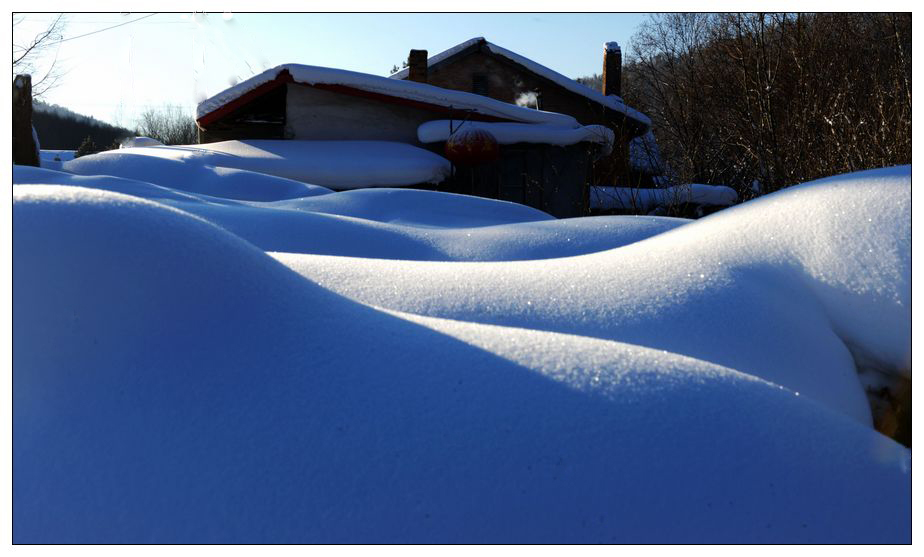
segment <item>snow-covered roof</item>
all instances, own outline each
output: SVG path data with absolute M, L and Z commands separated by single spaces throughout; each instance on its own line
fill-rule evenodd
M 483 37 L 475 37 L 440 53 L 428 58 L 428 67 L 432 67 L 446 59 L 478 43 L 483 43 L 492 53 L 502 56 L 536 74 L 547 79 L 564 88 L 622 114 L 647 128 L 651 127 L 651 121 L 646 115 L 626 105 L 621 97 L 614 95 L 605 95 L 534 61 L 490 42 Z M 390 76 L 391 79 L 404 80 L 407 76 L 410 69 L 406 68 Z M 607 43 L 607 49 L 612 44 L 619 46 L 615 43 Z
M 418 139 L 423 143 L 446 141 L 454 131 L 461 129 L 478 129 L 490 132 L 500 144 L 527 143 L 537 143 L 564 146 L 571 145 L 581 142 L 590 142 L 599 143 L 610 147 L 614 141 L 614 132 L 608 128 L 600 125 L 565 127 L 546 124 L 490 123 L 469 121 L 463 122 L 444 120 L 437 120 L 421 124 L 418 128 Z
M 197 110 L 197 121 L 263 85 L 271 82 L 288 73 L 294 82 L 309 85 L 336 85 L 376 94 L 466 111 L 497 118 L 528 123 L 548 123 L 577 128 L 578 122 L 571 116 L 521 107 L 476 94 L 447 89 L 415 82 L 390 79 L 385 77 L 339 69 L 297 64 L 284 64 L 268 70 L 223 91 L 199 103 Z

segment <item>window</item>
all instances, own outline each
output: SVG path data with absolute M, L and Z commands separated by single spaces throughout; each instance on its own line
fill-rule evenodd
M 477 73 L 473 74 L 472 81 L 472 91 L 477 94 L 487 96 L 489 95 L 488 80 L 487 74 Z

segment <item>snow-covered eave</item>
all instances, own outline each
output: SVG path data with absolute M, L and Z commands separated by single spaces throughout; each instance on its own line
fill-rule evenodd
M 651 121 L 646 115 L 626 105 L 622 98 L 614 95 L 607 96 L 534 61 L 490 42 L 482 37 L 476 37 L 428 58 L 428 68 L 432 67 L 478 43 L 483 43 L 493 53 L 503 57 L 523 67 L 529 71 L 553 82 L 557 85 L 597 103 L 607 108 L 624 115 L 646 131 L 651 128 Z M 397 80 L 405 80 L 410 70 L 406 68 L 388 77 Z
M 571 116 L 521 107 L 472 93 L 451 90 L 425 84 L 400 80 L 345 70 L 296 64 L 283 64 L 250 78 L 203 101 L 197 106 L 197 124 L 202 128 L 249 100 L 285 83 L 295 83 L 326 88 L 348 93 L 358 92 L 384 100 L 405 103 L 415 103 L 426 107 L 452 111 L 467 112 L 490 119 L 528 123 L 545 123 L 573 127 L 578 127 L 577 121 Z
M 495 123 L 472 122 L 454 123 L 447 120 L 437 120 L 422 123 L 418 129 L 418 140 L 425 144 L 446 141 L 455 132 L 465 130 L 481 130 L 489 132 L 499 144 L 531 143 L 564 146 L 585 142 L 602 145 L 606 153 L 611 152 L 615 137 L 613 131 L 603 125 L 593 125 L 570 128 L 545 124 Z

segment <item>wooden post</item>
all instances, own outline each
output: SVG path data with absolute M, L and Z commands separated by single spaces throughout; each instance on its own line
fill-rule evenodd
M 32 91 L 30 75 L 17 75 L 13 84 L 13 106 L 12 123 L 13 133 L 12 140 L 13 160 L 14 164 L 35 166 L 40 167 L 38 147 L 33 136 L 32 117 Z

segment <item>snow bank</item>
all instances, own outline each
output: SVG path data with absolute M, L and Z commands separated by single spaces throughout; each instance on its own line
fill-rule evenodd
M 66 161 L 73 160 L 76 152 L 75 150 L 62 150 L 40 149 L 40 158 L 42 162 L 49 161 Z
M 615 187 L 607 186 L 590 186 L 590 208 L 595 209 L 626 209 L 647 211 L 659 206 L 677 205 L 683 203 L 691 203 L 703 205 L 726 206 L 734 204 L 737 200 L 737 194 L 734 189 L 724 186 L 697 184 L 687 184 L 683 185 L 653 189 Z
M 242 202 L 186 192 L 139 181 L 98 176 L 75 176 L 70 174 L 17 166 L 13 174 L 15 183 L 81 186 L 121 193 L 156 201 L 198 216 L 231 232 L 266 251 L 339 255 L 392 259 L 454 261 L 489 261 L 551 258 L 589 253 L 629 244 L 689 222 L 685 220 L 654 217 L 604 217 L 558 220 L 538 210 L 508 202 L 438 192 L 398 189 L 363 189 L 331 193 L 274 202 Z
M 42 168 L 46 168 L 54 170 L 60 170 L 63 162 L 73 159 L 76 152 L 75 150 L 58 150 L 40 149 L 39 156 L 40 165 Z
M 418 129 L 418 139 L 423 143 L 446 141 L 454 131 L 478 129 L 491 133 L 500 144 L 527 143 L 538 143 L 564 146 L 584 142 L 599 143 L 611 147 L 614 141 L 614 132 L 608 128 L 600 125 L 583 126 L 575 128 L 565 128 L 560 126 L 537 124 L 491 123 L 468 121 L 463 122 L 446 120 L 425 122 Z
M 240 200 L 276 200 L 314 195 L 329 192 L 329 190 L 297 181 L 239 168 L 221 166 L 220 162 L 233 162 L 229 156 L 227 161 L 218 158 L 194 157 L 198 149 L 183 147 L 147 147 L 118 149 L 85 156 L 62 163 L 62 170 L 72 174 L 88 176 L 106 175 L 143 181 L 183 191 Z
M 140 137 L 127 138 L 120 143 L 120 148 L 143 147 L 163 146 L 163 143 L 155 139 L 147 137 L 139 136 Z
M 393 262 L 305 255 L 278 255 L 278 259 L 312 280 L 363 303 L 422 315 L 574 334 L 637 344 L 702 359 L 783 385 L 863 423 L 870 423 L 870 413 L 852 355 L 866 359 L 890 373 L 910 373 L 910 168 L 902 167 L 845 176 L 782 191 L 619 249 L 575 257 L 532 262 L 484 263 Z
M 574 93 L 582 96 L 622 114 L 635 121 L 647 129 L 651 127 L 651 121 L 647 116 L 625 104 L 621 97 L 613 95 L 605 96 L 601 93 L 527 58 L 487 41 L 482 37 L 475 37 L 427 59 L 429 67 L 479 42 L 484 42 L 491 52 L 501 56 L 525 68 L 531 72 L 541 76 Z M 406 68 L 390 76 L 394 80 L 404 80 L 408 74 L 408 69 Z
M 18 185 L 14 187 L 13 276 L 13 538 L 15 543 L 570 543 L 617 542 L 704 543 L 910 543 L 910 452 L 885 437 L 792 391 L 702 360 L 630 343 L 385 312 L 349 300 L 297 275 L 237 236 L 187 213 L 151 201 L 96 189 Z M 796 245 L 785 231 L 778 250 L 760 259 L 748 246 L 750 234 L 777 229 L 764 222 L 792 216 L 792 201 L 778 195 L 765 219 L 700 221 L 611 252 L 549 262 L 549 274 L 523 263 L 506 263 L 509 273 L 488 264 L 450 264 L 414 284 L 398 281 L 409 262 L 382 269 L 377 282 L 420 301 L 420 291 L 447 280 L 444 296 L 465 303 L 457 288 L 477 267 L 482 286 L 472 290 L 481 320 L 491 315 L 490 290 L 564 317 L 536 285 L 545 284 L 580 307 L 575 288 L 601 309 L 630 283 L 641 314 L 674 266 L 638 276 L 637 271 L 666 255 L 659 239 L 673 235 L 671 260 L 692 273 L 696 257 L 707 263 L 721 229 L 753 223 L 723 255 L 728 265 L 757 279 L 775 272 L 757 264 L 799 262 L 814 270 L 828 268 L 815 249 L 833 238 L 809 238 Z M 803 189 L 798 205 L 833 225 L 828 208 L 812 202 L 843 200 L 840 210 L 878 194 L 873 211 L 902 209 L 906 174 Z M 876 247 L 896 229 L 894 218 L 862 228 Z M 798 285 L 767 283 L 742 302 L 760 311 L 759 297 Z M 674 303 L 696 291 L 690 282 L 670 275 Z M 356 263 L 345 257 L 315 260 L 330 271 Z M 890 259 L 884 257 L 865 277 L 885 281 Z M 734 350 L 758 357 L 748 339 L 739 328 Z M 851 259 L 826 278 L 835 291 L 838 275 L 852 276 Z M 611 318 L 624 320 L 625 303 L 614 306 Z M 721 334 L 707 314 L 700 326 Z M 682 305 L 668 309 L 686 319 Z M 831 255 L 846 254 L 836 241 Z
M 263 72 L 215 95 L 199 104 L 196 111 L 198 120 L 260 86 L 277 78 L 283 71 L 287 71 L 297 83 L 312 85 L 321 84 L 346 86 L 363 91 L 422 102 L 462 111 L 471 111 L 475 113 L 527 123 L 552 123 L 563 126 L 576 127 L 578 122 L 572 117 L 567 115 L 524 108 L 476 94 L 440 88 L 422 83 L 389 79 L 385 77 L 338 69 L 296 64 L 284 64 Z
M 120 149 L 78 159 L 63 165 L 65 171 L 83 175 L 106 174 L 149 181 L 181 189 L 183 180 L 204 185 L 201 193 L 249 200 L 272 200 L 310 195 L 311 184 L 342 189 L 376 186 L 400 186 L 441 182 L 449 174 L 451 165 L 446 159 L 428 151 L 403 143 L 382 141 L 245 140 L 221 142 L 192 146 L 152 147 Z M 233 177 L 236 184 L 244 188 L 237 193 L 222 193 L 230 187 L 228 177 Z

